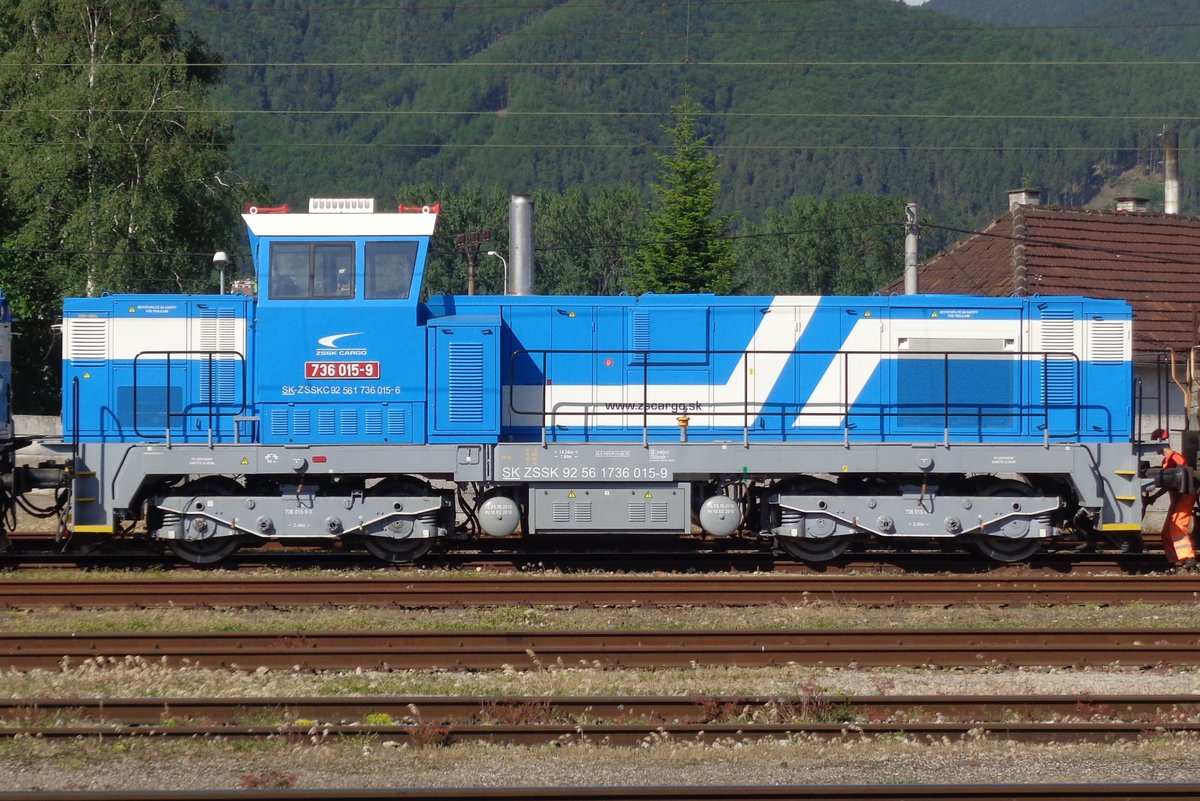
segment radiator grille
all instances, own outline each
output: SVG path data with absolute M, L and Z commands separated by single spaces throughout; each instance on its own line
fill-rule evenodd
M 1127 360 L 1126 349 L 1126 327 L 1121 320 L 1097 320 L 1092 323 L 1091 330 L 1090 359 L 1097 362 L 1121 362 Z
M 1046 402 L 1051 405 L 1068 405 L 1076 402 L 1077 376 L 1077 360 L 1064 355 L 1052 355 L 1044 357 L 1043 376 Z M 1069 310 L 1045 310 L 1040 326 L 1041 336 L 1040 350 L 1054 354 L 1075 354 L 1075 326 L 1074 311 Z
M 229 308 L 203 308 L 200 313 L 200 349 L 207 352 L 224 351 L 240 351 L 241 344 L 238 340 L 239 327 L 235 309 Z
M 1045 351 L 1063 353 L 1073 353 L 1075 349 L 1075 326 L 1074 313 L 1070 310 L 1045 310 L 1040 326 L 1041 336 L 1040 350 Z
M 642 351 L 649 350 L 650 346 L 650 321 L 648 312 L 633 312 L 633 332 L 632 342 L 634 351 Z
M 484 422 L 484 378 L 483 374 L 484 358 L 482 343 L 456 342 L 449 345 L 448 354 L 448 418 L 451 423 L 477 424 Z
M 66 345 L 67 359 L 76 362 L 102 362 L 108 357 L 108 320 L 100 318 L 71 318 L 69 325 L 69 337 Z

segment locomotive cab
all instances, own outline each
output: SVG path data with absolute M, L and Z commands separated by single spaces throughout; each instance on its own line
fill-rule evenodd
M 244 215 L 260 290 L 255 323 L 255 348 L 271 357 L 261 361 L 253 386 L 259 428 L 250 437 L 265 444 L 417 443 L 424 440 L 426 378 L 425 331 L 419 320 L 419 291 L 436 215 L 435 209 L 375 214 L 373 199 L 311 199 L 308 215 L 252 208 Z

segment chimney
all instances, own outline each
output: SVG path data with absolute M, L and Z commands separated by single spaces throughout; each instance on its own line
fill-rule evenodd
M 1009 211 L 1020 205 L 1027 205 L 1036 206 L 1040 205 L 1040 190 L 1027 188 L 1023 188 L 1008 191 L 1009 207 Z
M 1116 200 L 1116 210 L 1119 212 L 1148 212 L 1149 201 L 1146 198 L 1140 197 L 1118 197 Z
M 1179 160 L 1178 149 L 1178 131 L 1163 131 L 1165 180 L 1164 189 L 1164 213 L 1171 215 L 1179 215 L 1180 193 Z

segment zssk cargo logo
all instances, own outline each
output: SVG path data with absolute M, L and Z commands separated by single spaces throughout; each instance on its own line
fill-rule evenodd
M 317 340 L 319 346 L 316 350 L 316 355 L 322 357 L 337 356 L 341 357 L 348 356 L 366 356 L 368 351 L 363 347 L 346 347 L 339 344 L 340 340 L 350 337 L 360 336 L 364 332 L 353 332 L 331 335 L 322 337 Z

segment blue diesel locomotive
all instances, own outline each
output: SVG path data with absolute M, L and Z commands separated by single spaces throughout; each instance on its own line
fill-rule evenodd
M 390 562 L 412 561 L 459 529 L 487 535 L 736 534 L 770 538 L 786 553 L 809 562 L 833 559 L 857 538 L 952 540 L 1004 561 L 1022 560 L 1065 530 L 1092 535 L 1138 531 L 1142 509 L 1134 415 L 1130 308 L 1126 303 L 1071 297 L 993 297 L 435 296 L 421 301 L 421 286 L 437 210 L 375 212 L 372 200 L 314 198 L 307 213 L 245 213 L 259 295 L 122 295 L 67 299 L 64 311 L 63 426 L 74 465 L 69 529 L 116 535 L 142 528 L 191 563 L 212 563 L 247 545 L 344 539 Z

